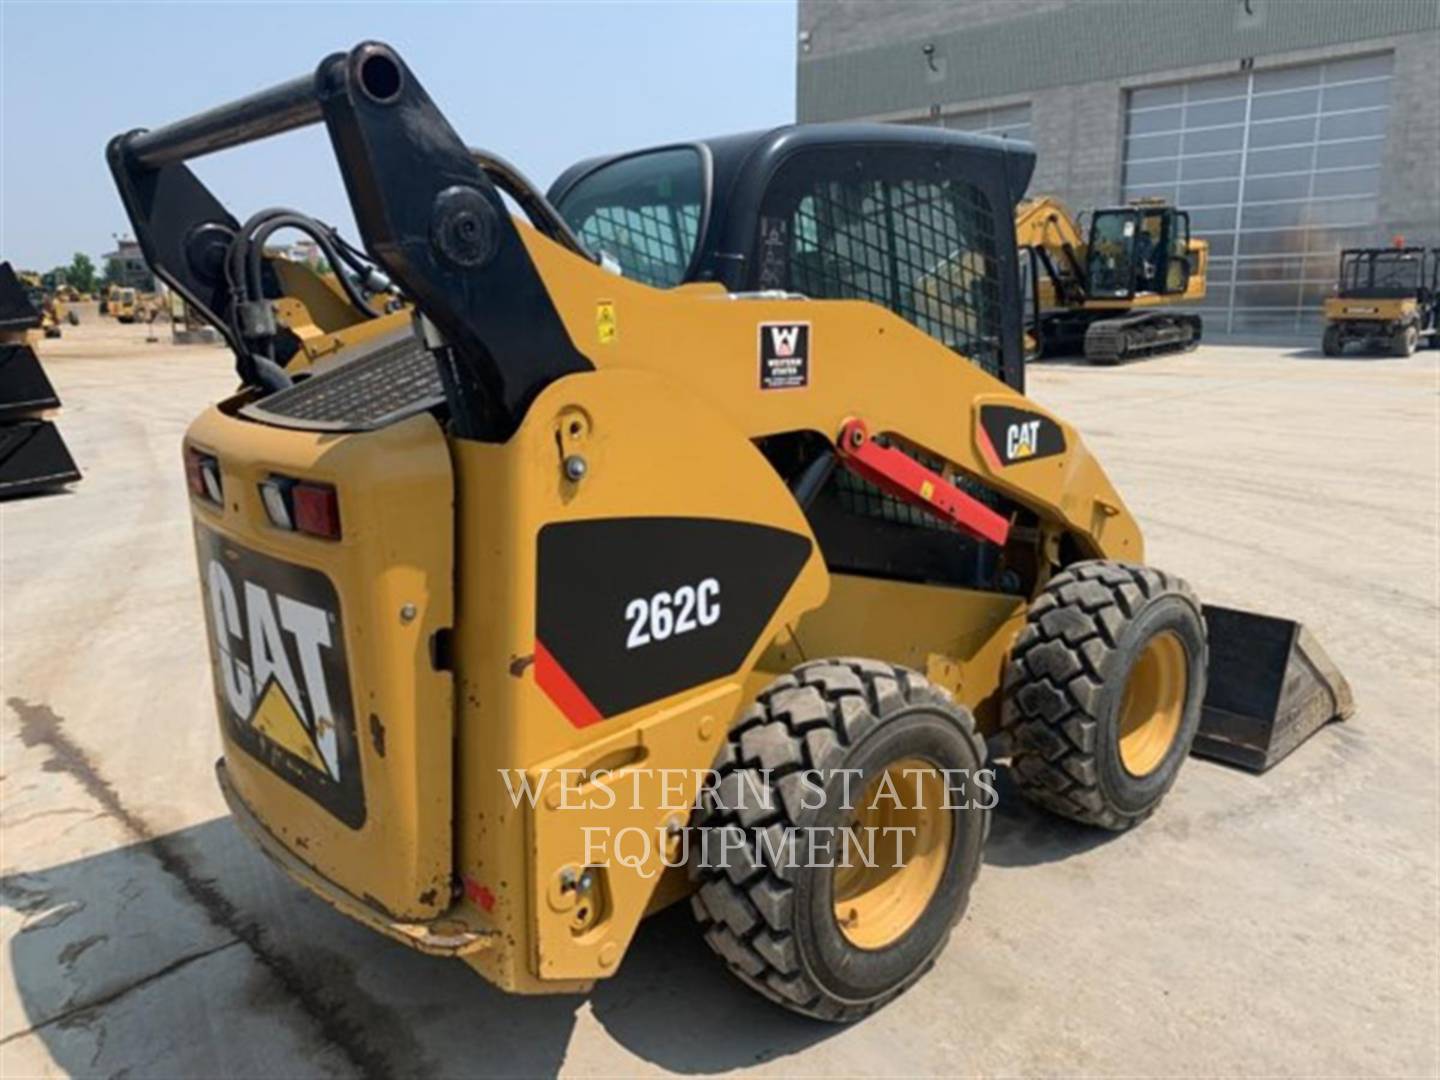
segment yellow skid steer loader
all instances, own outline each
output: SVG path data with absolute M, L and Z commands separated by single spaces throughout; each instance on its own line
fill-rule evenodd
M 945 131 L 864 125 L 801 126 L 658 148 L 575 165 L 545 197 L 499 157 L 466 147 L 393 49 L 367 42 L 296 80 L 169 126 L 115 137 L 107 158 L 151 267 L 228 340 L 242 386 L 193 422 L 183 445 L 224 749 L 217 776 L 238 823 L 287 873 L 350 916 L 423 952 L 456 957 L 512 992 L 574 992 L 616 972 L 643 916 L 688 894 L 707 941 L 741 979 L 785 1006 L 814 1017 L 850 1021 L 894 998 L 927 969 L 967 905 L 994 800 L 986 741 L 1005 751 L 1021 793 L 1061 815 L 1108 829 L 1126 829 L 1153 813 L 1205 725 L 1206 687 L 1254 678 L 1220 702 L 1232 727 L 1215 738 L 1269 761 L 1279 754 L 1277 716 L 1312 728 L 1347 708 L 1333 672 L 1305 687 L 1284 674 L 1312 644 L 1275 637 L 1274 655 L 1209 646 L 1201 604 L 1180 579 L 1146 565 L 1139 527 L 1076 429 L 1024 396 L 1014 209 L 1034 167 L 1031 151 Z M 233 217 L 190 172 L 186 160 L 316 122 L 327 128 L 363 243 L 294 210 Z M 266 241 L 282 228 L 303 231 L 321 247 L 352 314 L 268 262 Z M 404 303 L 376 306 L 374 280 L 383 275 Z

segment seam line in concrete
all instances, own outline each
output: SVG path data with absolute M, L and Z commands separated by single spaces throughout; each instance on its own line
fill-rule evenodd
M 131 811 L 81 747 L 64 731 L 62 718 L 46 705 L 11 696 L 6 702 L 21 721 L 21 742 L 28 747 L 43 746 L 51 753 L 51 764 L 77 781 L 85 792 L 137 840 L 143 842 L 162 870 L 180 885 L 191 901 L 201 908 L 210 922 L 242 943 L 315 1026 L 322 1040 L 336 1047 L 362 1078 L 388 1078 L 401 1072 L 388 1059 L 388 1055 L 368 1042 L 363 1027 L 345 1016 L 344 1003 L 328 1000 L 295 962 L 269 948 L 256 921 L 245 919 L 227 897 L 195 871 L 167 836 L 157 834 L 143 818 Z
M 74 1005 L 55 1015 L 0 1038 L 0 1046 L 85 1013 L 97 1010 L 190 964 L 242 943 L 237 937 L 229 941 L 179 958 L 109 993 L 90 1001 Z

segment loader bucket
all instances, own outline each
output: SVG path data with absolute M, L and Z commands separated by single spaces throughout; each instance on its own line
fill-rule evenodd
M 0 263 L 0 500 L 59 488 L 82 478 L 57 428 L 44 415 L 60 406 L 60 401 L 27 338 L 28 332 L 39 326 L 42 318 L 8 263 Z
M 42 368 L 34 350 L 27 344 L 0 343 L 0 422 L 32 417 L 45 411 L 59 408 L 60 402 L 52 384 Z
M 46 420 L 30 419 L 0 425 L 0 500 L 54 490 L 81 479 L 81 475 L 56 426 Z
M 1209 644 L 1208 681 L 1200 725 L 1191 752 L 1257 772 L 1266 771 L 1332 719 L 1347 719 L 1355 710 L 1349 683 L 1304 626 L 1292 620 L 1206 604 L 1203 610 Z
M 39 327 L 41 319 L 40 314 L 30 302 L 29 296 L 8 262 L 0 263 L 0 331 L 16 331 Z

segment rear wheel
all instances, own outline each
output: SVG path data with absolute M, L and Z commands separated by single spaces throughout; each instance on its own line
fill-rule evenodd
M 845 659 L 808 662 L 770 685 L 735 728 L 716 767 L 720 782 L 702 795 L 690 871 L 699 888 L 691 902 L 708 944 L 741 980 L 791 1011 L 843 1023 L 862 1017 L 893 999 L 926 972 L 964 911 L 979 867 L 993 793 L 980 774 L 985 750 L 968 712 L 915 672 L 871 660 Z
M 1396 330 L 1393 334 L 1391 340 L 1391 354 L 1397 356 L 1411 356 L 1415 352 L 1418 341 L 1418 329 L 1412 324 Z
M 1013 742 L 1012 773 L 1021 791 L 1029 800 L 1067 818 L 1117 831 L 1127 829 L 1150 815 L 1175 781 L 1198 728 L 1205 685 L 1207 651 L 1200 605 L 1183 581 L 1150 568 L 1094 560 L 1075 564 L 1056 576 L 1032 604 L 1012 650 L 1005 678 L 1003 723 Z
M 1324 355 L 1332 357 L 1339 356 L 1343 353 L 1343 342 L 1340 327 L 1332 324 L 1325 328 L 1322 339 L 1322 350 Z

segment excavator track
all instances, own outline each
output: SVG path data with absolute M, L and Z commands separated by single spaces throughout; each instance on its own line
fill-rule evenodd
M 1092 322 L 1086 330 L 1083 355 L 1092 365 L 1113 365 L 1128 360 L 1175 352 L 1186 352 L 1198 347 L 1202 334 L 1202 321 L 1199 315 L 1167 311 L 1149 311 Z

